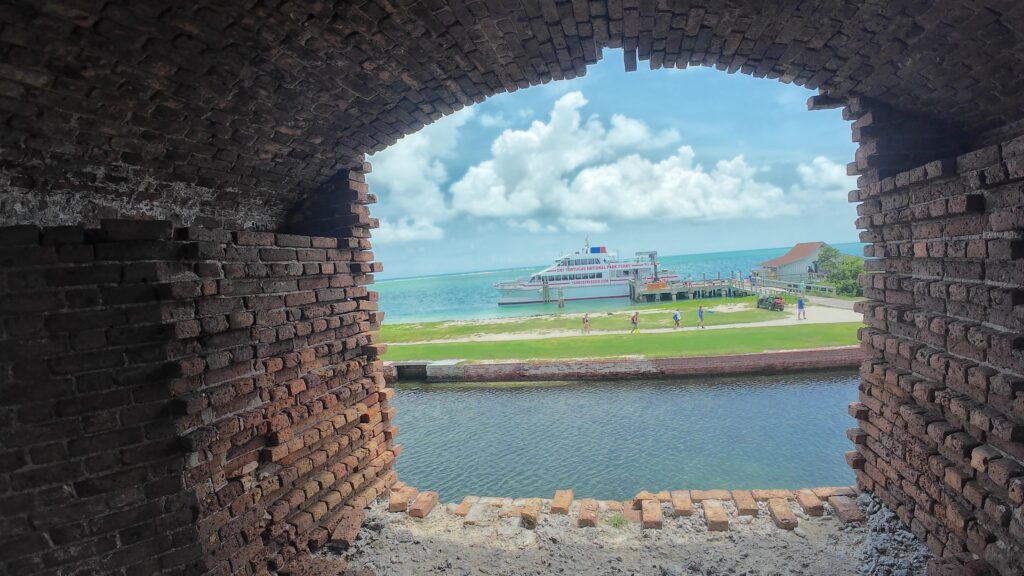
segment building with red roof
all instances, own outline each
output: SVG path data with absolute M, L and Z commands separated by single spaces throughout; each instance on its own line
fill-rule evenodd
M 798 243 L 785 254 L 776 258 L 760 263 L 761 268 L 757 274 L 764 278 L 786 281 L 806 281 L 812 274 L 817 272 L 817 260 L 820 250 L 828 244 L 820 242 L 812 242 Z

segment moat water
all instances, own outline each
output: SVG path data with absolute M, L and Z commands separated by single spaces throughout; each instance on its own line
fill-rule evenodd
M 405 446 L 396 464 L 400 479 L 418 488 L 440 491 L 442 501 L 457 501 L 467 494 L 518 497 L 549 497 L 557 489 L 572 488 L 578 497 L 625 499 L 642 490 L 725 488 L 794 488 L 853 484 L 854 476 L 844 461 L 844 452 L 852 448 L 844 432 L 854 424 L 845 407 L 857 398 L 858 375 L 844 371 L 767 376 L 710 377 L 679 380 L 632 380 L 587 382 L 441 383 L 399 383 L 393 403 L 397 408 L 398 442 Z

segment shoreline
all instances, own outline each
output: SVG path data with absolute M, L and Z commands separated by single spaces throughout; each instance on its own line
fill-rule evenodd
M 431 382 L 453 381 L 468 382 L 491 382 L 529 380 L 572 380 L 634 378 L 677 378 L 710 375 L 766 374 L 848 368 L 859 368 L 865 356 L 859 345 L 851 346 L 712 356 L 642 359 L 627 358 L 548 361 L 506 361 L 468 362 L 457 360 L 386 362 L 384 368 L 385 379 L 389 382 L 404 380 Z

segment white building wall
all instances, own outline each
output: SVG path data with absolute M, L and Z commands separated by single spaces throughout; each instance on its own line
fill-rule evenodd
M 795 280 L 806 277 L 808 267 L 812 265 L 818 255 L 816 253 L 808 257 L 779 267 L 778 275 L 780 280 Z

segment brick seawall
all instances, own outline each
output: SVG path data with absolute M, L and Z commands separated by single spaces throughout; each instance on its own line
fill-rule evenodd
M 763 374 L 841 368 L 857 369 L 865 357 L 858 346 L 849 347 L 735 355 L 652 359 L 600 359 L 561 361 L 538 361 L 491 363 L 477 363 L 446 361 L 436 362 L 404 362 L 391 364 L 385 368 L 386 378 L 434 381 L 497 381 L 631 378 L 668 378 L 707 375 L 746 374 Z

